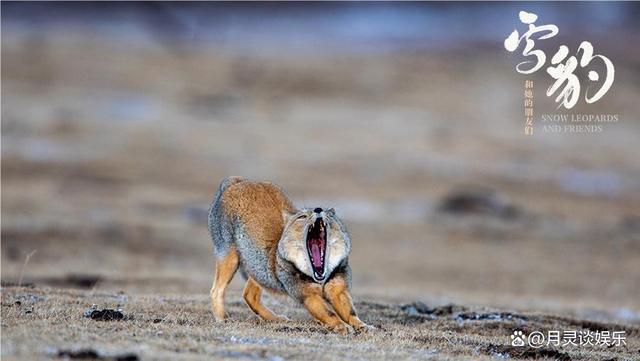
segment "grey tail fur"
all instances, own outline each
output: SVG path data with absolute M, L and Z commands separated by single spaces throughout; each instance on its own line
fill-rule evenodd
M 213 241 L 215 252 L 218 256 L 225 256 L 232 242 L 232 230 L 228 222 L 223 221 L 224 214 L 221 208 L 221 197 L 225 190 L 232 185 L 244 181 L 243 177 L 231 176 L 222 180 L 210 206 L 208 216 L 208 229 Z

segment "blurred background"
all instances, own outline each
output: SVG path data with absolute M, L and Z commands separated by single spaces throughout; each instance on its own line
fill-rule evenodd
M 208 295 L 213 273 L 212 245 L 206 227 L 206 210 L 221 179 L 229 175 L 272 181 L 284 187 L 298 206 L 334 206 L 351 231 L 355 296 L 391 300 L 420 300 L 574 312 L 639 323 L 638 286 L 640 282 L 640 102 L 640 6 L 634 3 L 14 3 L 2 2 L 2 284 L 29 283 L 48 286 L 123 290 L 138 293 L 188 293 Z M 543 69 L 528 78 L 514 71 L 523 56 L 506 52 L 502 42 L 515 29 L 525 29 L 518 19 L 520 9 L 539 14 L 538 24 L 556 24 L 561 32 L 548 42 L 548 59 L 560 43 L 574 51 L 584 39 L 613 61 L 617 71 L 614 85 L 599 102 L 588 105 L 582 100 L 570 113 L 619 115 L 619 121 L 594 134 L 544 133 L 540 113 L 568 113 L 543 94 L 553 81 Z M 536 135 L 523 136 L 523 80 L 535 80 Z M 238 276 L 231 286 L 238 291 L 243 285 Z

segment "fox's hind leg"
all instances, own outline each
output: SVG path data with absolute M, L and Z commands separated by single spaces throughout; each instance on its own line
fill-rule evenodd
M 217 260 L 215 267 L 215 275 L 212 287 L 210 293 L 212 310 L 214 314 L 216 321 L 223 321 L 225 317 L 224 306 L 224 297 L 226 288 L 232 279 L 238 268 L 238 254 L 235 247 L 230 249 L 227 255 Z
M 246 285 L 243 292 L 243 296 L 247 304 L 251 309 L 255 313 L 263 319 L 269 321 L 287 321 L 288 319 L 283 316 L 277 315 L 261 303 L 261 298 L 262 288 L 255 280 L 250 277 L 248 277 Z

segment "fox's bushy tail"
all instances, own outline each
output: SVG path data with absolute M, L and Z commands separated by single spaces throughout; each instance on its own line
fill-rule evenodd
M 231 176 L 222 180 L 210 206 L 208 216 L 208 229 L 213 241 L 215 253 L 219 256 L 225 256 L 231 244 L 232 240 L 232 228 L 228 223 L 223 221 L 224 214 L 222 208 L 221 199 L 224 192 L 231 185 L 244 181 L 244 178 L 236 176 Z

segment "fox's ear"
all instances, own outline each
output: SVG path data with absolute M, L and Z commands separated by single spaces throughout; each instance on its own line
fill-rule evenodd
M 285 226 L 289 221 L 295 214 L 296 213 L 291 213 L 289 210 L 285 209 L 282 210 L 282 215 Z

